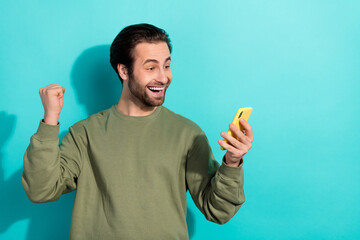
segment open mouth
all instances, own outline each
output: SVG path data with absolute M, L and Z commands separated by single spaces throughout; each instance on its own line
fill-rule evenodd
M 156 86 L 148 86 L 147 88 L 156 96 L 162 96 L 165 88 L 165 86 L 160 86 L 162 87 Z
M 163 91 L 165 87 L 150 87 L 152 86 L 148 87 L 149 90 L 153 92 L 159 92 Z

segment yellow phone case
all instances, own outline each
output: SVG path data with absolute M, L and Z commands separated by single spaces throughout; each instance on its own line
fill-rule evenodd
M 232 123 L 241 131 L 245 130 L 244 129 L 242 125 L 240 124 L 239 120 L 242 118 L 248 121 L 248 120 L 250 116 L 252 111 L 252 107 L 246 107 L 244 108 L 240 108 L 235 115 L 233 120 Z M 227 133 L 233 137 L 237 139 L 236 135 L 229 129 Z M 229 142 L 225 139 L 224 141 L 227 143 Z M 221 149 L 221 150 L 225 150 L 222 146 Z

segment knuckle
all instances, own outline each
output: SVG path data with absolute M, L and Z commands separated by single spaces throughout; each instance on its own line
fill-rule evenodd
M 241 155 L 243 155 L 247 153 L 248 151 L 248 149 L 243 149 L 245 150 L 241 151 Z
M 236 150 L 236 155 L 239 156 L 243 155 L 243 151 L 242 150 L 238 150 L 237 152 Z

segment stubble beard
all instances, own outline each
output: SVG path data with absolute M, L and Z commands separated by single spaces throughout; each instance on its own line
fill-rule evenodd
M 148 95 L 147 91 L 147 87 L 144 87 L 144 89 L 139 85 L 137 80 L 133 77 L 135 76 L 130 76 L 129 81 L 129 90 L 130 92 L 139 102 L 148 107 L 155 107 L 159 106 L 163 104 L 165 99 L 165 95 L 167 88 L 166 86 L 164 89 L 164 93 L 162 97 L 160 98 L 152 98 Z

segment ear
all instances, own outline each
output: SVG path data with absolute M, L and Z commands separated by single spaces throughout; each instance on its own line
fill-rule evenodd
M 118 72 L 120 77 L 125 81 L 128 80 L 129 76 L 128 77 L 128 72 L 126 66 L 123 64 L 118 64 L 117 67 Z

